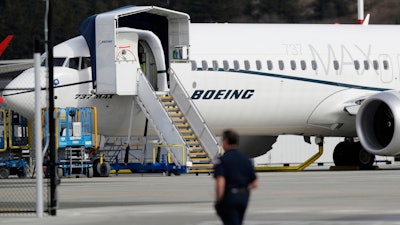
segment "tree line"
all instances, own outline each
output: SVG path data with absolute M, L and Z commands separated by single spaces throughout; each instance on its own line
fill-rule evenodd
M 331 23 L 335 22 L 348 23 L 354 23 L 357 19 L 357 1 L 339 0 L 233 0 L 229 1 L 223 0 L 201 0 L 197 1 L 189 0 L 52 0 L 54 7 L 54 18 L 53 25 L 55 44 L 59 43 L 72 37 L 79 35 L 78 30 L 79 25 L 86 17 L 128 5 L 154 5 L 188 13 L 191 18 L 191 22 L 231 22 L 254 23 Z M 45 0 L 0 0 L 0 40 L 4 39 L 8 34 L 13 34 L 14 38 L 10 45 L 1 58 L 6 59 L 31 58 L 33 50 L 33 37 L 37 36 L 44 40 L 46 4 Z M 374 2 L 383 0 L 365 0 L 366 8 L 377 6 Z

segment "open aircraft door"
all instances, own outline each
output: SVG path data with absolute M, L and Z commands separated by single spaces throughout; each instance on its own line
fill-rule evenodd
M 118 57 L 122 53 L 121 44 L 117 40 L 122 37 L 117 34 L 117 30 L 123 28 L 130 28 L 153 33 L 160 41 L 163 54 L 165 71 L 160 71 L 161 66 L 157 64 L 158 84 L 162 80 L 167 80 L 166 71 L 169 66 L 169 59 L 174 58 L 174 50 L 179 46 L 189 46 L 189 25 L 190 19 L 188 14 L 152 6 L 129 6 L 118 9 L 90 17 L 81 23 L 79 30 L 86 40 L 90 51 L 92 62 L 92 66 L 93 86 L 98 94 L 137 95 L 135 88 L 128 89 L 128 85 L 131 87 L 136 85 L 134 76 L 138 72 L 133 68 L 138 66 L 134 63 L 124 65 Z M 159 85 L 159 92 L 167 88 L 166 84 Z M 123 67 L 131 67 L 129 70 Z M 157 58 L 154 51 L 153 53 L 155 58 Z M 136 58 L 137 56 L 137 45 L 136 47 Z M 129 43 L 126 47 L 131 45 Z

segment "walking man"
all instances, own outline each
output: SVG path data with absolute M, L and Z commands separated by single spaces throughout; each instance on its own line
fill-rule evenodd
M 258 181 L 252 163 L 248 157 L 238 150 L 239 136 L 234 130 L 225 130 L 222 135 L 222 146 L 225 151 L 225 154 L 215 160 L 214 165 L 214 177 L 216 181 L 216 193 L 215 208 L 218 215 L 225 225 L 241 225 L 243 222 L 244 216 L 248 203 L 250 192 L 250 190 L 258 187 Z

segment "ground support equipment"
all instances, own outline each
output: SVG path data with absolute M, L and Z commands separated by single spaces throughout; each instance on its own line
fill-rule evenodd
M 94 170 L 93 165 L 94 157 L 96 157 L 95 151 L 97 148 L 97 125 L 96 108 L 92 107 L 69 107 L 67 108 L 56 108 L 55 112 L 57 116 L 56 121 L 56 149 L 58 150 L 57 171 L 58 177 L 69 176 L 77 176 L 84 175 L 90 178 L 94 176 Z M 44 113 L 44 126 L 45 134 L 48 136 L 46 119 L 47 113 Z
M 161 162 L 154 162 L 132 163 L 120 163 L 118 159 L 118 154 L 115 159 L 115 162 L 110 164 L 110 166 L 111 170 L 115 170 L 117 175 L 118 175 L 119 171 L 122 170 L 129 170 L 133 173 L 164 173 L 168 175 L 168 176 L 172 174 L 179 175 L 185 173 L 187 173 L 188 169 L 186 166 L 176 166 L 176 165 L 172 163 L 168 163 L 168 160 L 163 157 L 162 158 Z
M 27 171 L 28 163 L 24 160 L 16 160 L 9 159 L 5 160 L 0 160 L 0 179 L 4 179 L 8 178 L 9 175 L 16 175 L 20 178 L 25 178 L 27 175 Z

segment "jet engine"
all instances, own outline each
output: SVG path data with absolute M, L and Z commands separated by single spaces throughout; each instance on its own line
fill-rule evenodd
M 394 156 L 400 154 L 400 93 L 396 91 L 385 91 L 371 96 L 362 103 L 358 111 L 356 119 L 356 130 L 361 143 L 365 150 L 373 154 L 378 155 Z
M 239 150 L 246 154 L 248 157 L 252 158 L 260 156 L 272 149 L 272 146 L 276 141 L 278 137 L 276 136 L 240 136 L 239 145 Z

